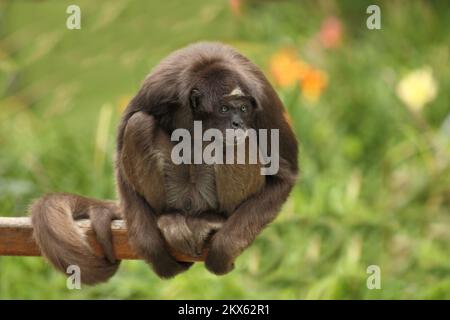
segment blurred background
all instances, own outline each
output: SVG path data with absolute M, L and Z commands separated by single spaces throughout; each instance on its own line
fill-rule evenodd
M 217 277 L 207 272 L 201 263 L 170 281 L 159 280 L 143 261 L 124 261 L 117 275 L 106 284 L 74 290 L 67 290 L 65 277 L 55 271 L 41 258 L 0 257 L 0 299 L 62 298 L 259 299 L 373 299 L 450 298 L 450 85 L 449 54 L 450 7 L 447 1 L 287 1 L 266 0 L 114 1 L 101 3 L 89 1 L 5 1 L 0 2 L 0 216 L 24 216 L 30 201 L 46 192 L 65 191 L 101 198 L 115 198 L 112 162 L 114 150 L 116 125 L 122 111 L 149 71 L 170 51 L 200 40 L 216 40 L 232 45 L 260 66 L 277 90 L 292 118 L 292 123 L 301 142 L 301 178 L 277 220 L 259 236 L 253 245 L 238 258 L 235 271 L 223 277 Z M 71 3 L 81 7 L 81 30 L 68 30 L 66 9 Z M 366 7 L 375 3 L 381 8 L 381 30 L 368 30 Z M 369 265 L 378 265 L 381 271 L 381 290 L 369 290 L 366 285 Z

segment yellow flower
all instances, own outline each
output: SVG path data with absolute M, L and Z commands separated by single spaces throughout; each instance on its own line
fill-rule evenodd
M 301 81 L 300 85 L 302 92 L 303 96 L 309 101 L 314 102 L 318 99 L 323 91 L 327 85 L 328 81 L 328 77 L 323 71 L 312 68 L 309 69 L 304 76 Z
M 408 74 L 399 81 L 396 90 L 396 94 L 405 105 L 410 109 L 414 111 L 420 111 L 424 106 L 435 98 L 437 93 L 437 84 L 434 78 L 430 67 L 424 67 Z
M 273 55 L 270 61 L 270 69 L 273 76 L 277 84 L 283 87 L 287 87 L 292 85 L 299 81 L 304 75 L 309 67 L 307 64 L 300 60 L 292 49 L 284 49 Z
M 125 109 L 128 105 L 132 98 L 132 96 L 126 95 L 119 97 L 119 99 L 117 105 L 117 110 L 120 115 Z

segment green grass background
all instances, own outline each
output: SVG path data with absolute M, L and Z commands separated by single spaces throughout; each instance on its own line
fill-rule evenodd
M 268 73 L 268 63 L 271 55 L 284 46 L 295 47 L 305 61 L 325 71 L 330 83 L 318 102 L 312 105 L 300 97 L 298 87 L 277 90 L 292 117 L 295 130 L 301 141 L 301 178 L 277 220 L 259 236 L 253 245 L 238 258 L 235 271 L 223 277 L 217 277 L 207 272 L 201 264 L 170 281 L 158 279 L 143 261 L 124 261 L 117 275 L 106 284 L 74 290 L 67 290 L 65 278 L 40 258 L 0 257 L 0 299 L 65 298 L 213 299 L 217 298 L 276 299 L 373 299 L 450 298 L 450 145 L 444 122 L 450 111 L 449 33 L 450 27 L 450 9 L 447 1 L 248 1 L 240 18 L 232 14 L 227 1 L 192 0 L 188 1 L 34 1 L 17 0 L 0 2 L 0 216 L 24 216 L 30 201 L 46 192 L 55 191 L 73 192 L 101 198 L 115 198 L 112 162 L 116 124 L 119 118 L 118 106 L 135 93 L 144 77 L 159 60 L 173 50 L 198 40 L 218 40 L 235 46 Z M 425 65 L 430 66 L 439 85 L 438 97 L 414 118 L 395 95 L 395 85 L 404 74 Z M 339 49 L 317 52 L 310 47 L 310 39 L 317 33 L 324 18 L 331 15 L 339 17 L 344 25 L 343 45 Z M 374 32 L 366 28 L 366 7 L 374 2 L 381 6 L 382 29 Z M 82 29 L 75 31 L 65 29 L 68 4 L 78 4 L 82 11 Z M 368 290 L 366 267 L 374 264 L 381 267 L 381 290 Z

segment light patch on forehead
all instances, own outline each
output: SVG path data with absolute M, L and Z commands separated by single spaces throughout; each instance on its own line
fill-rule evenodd
M 240 88 L 238 87 L 234 88 L 228 95 L 229 96 L 244 96 L 244 94 Z

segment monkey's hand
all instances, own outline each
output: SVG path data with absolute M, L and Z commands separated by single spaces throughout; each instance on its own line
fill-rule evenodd
M 239 253 L 235 252 L 238 250 L 233 250 L 234 246 L 229 244 L 234 240 L 227 237 L 222 233 L 220 232 L 212 237 L 210 247 L 205 262 L 206 268 L 215 274 L 219 275 L 223 275 L 228 273 L 234 269 L 234 261 Z
M 218 214 L 210 212 L 206 212 L 195 216 L 189 215 L 187 216 L 180 213 L 171 213 L 165 214 L 159 217 L 157 222 L 158 226 L 166 241 L 167 245 L 171 248 L 174 253 L 181 253 L 188 256 L 196 257 L 200 257 L 207 246 L 213 234 L 220 229 L 226 219 Z
M 221 229 L 213 236 L 210 249 L 206 258 L 205 263 L 206 268 L 212 272 L 219 275 L 225 274 L 231 271 L 234 267 L 234 261 L 253 241 L 263 228 L 273 220 L 279 211 L 281 206 L 286 199 L 295 181 L 295 175 L 286 170 L 279 175 L 268 180 L 263 190 L 244 201 L 228 219 Z
M 128 187 L 124 187 L 124 182 L 119 175 L 118 182 L 118 186 L 121 191 L 123 196 L 122 203 L 123 208 L 122 210 L 125 214 L 127 220 L 129 243 L 145 261 L 150 264 L 157 275 L 162 278 L 170 278 L 188 269 L 193 263 L 180 262 L 174 259 L 172 255 L 166 250 L 163 236 L 159 230 L 156 221 L 157 217 L 145 201 Z
M 129 235 L 130 243 L 139 255 L 150 264 L 157 275 L 162 278 L 170 278 L 180 273 L 185 271 L 191 267 L 193 263 L 189 262 L 180 262 L 175 259 L 167 249 L 163 234 L 158 229 L 157 222 L 149 217 L 145 217 L 138 221 L 141 224 L 129 223 Z
M 111 224 L 112 220 L 118 219 L 122 218 L 119 209 L 116 204 L 105 203 L 104 206 L 92 206 L 88 212 L 92 227 L 94 231 L 97 241 L 100 245 L 103 251 L 105 258 L 111 263 L 116 263 L 116 258 L 113 247 L 112 236 Z

